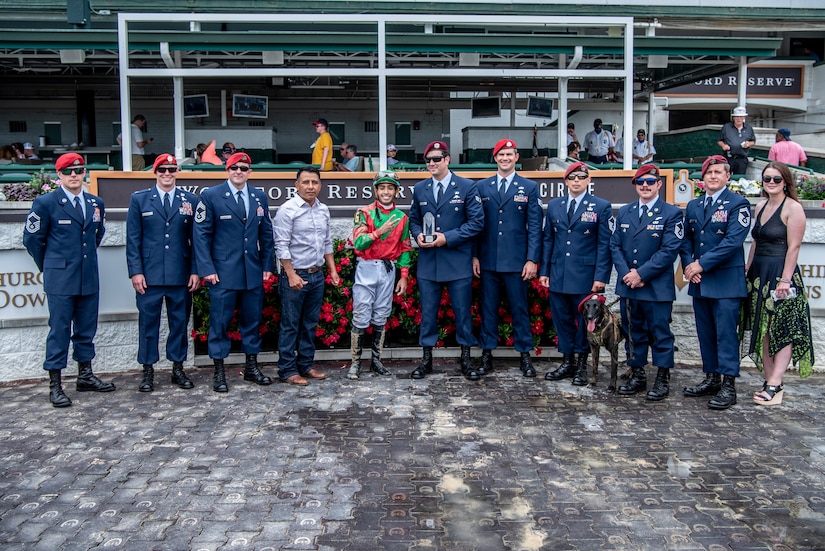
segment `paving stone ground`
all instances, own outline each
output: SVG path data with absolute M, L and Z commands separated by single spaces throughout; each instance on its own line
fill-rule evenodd
M 62 411 L 49 406 L 45 380 L 0 386 L 0 549 L 7 550 L 349 550 L 427 551 L 650 550 L 825 550 L 825 375 L 786 377 L 786 397 L 779 407 L 757 407 L 749 398 L 762 382 L 757 371 L 746 371 L 738 381 L 739 405 L 721 413 L 706 408 L 707 398 L 684 398 L 680 389 L 703 378 L 698 368 L 677 367 L 671 382 L 671 397 L 658 403 L 607 393 L 605 383 L 583 388 L 542 379 L 549 366 L 539 361 L 539 378 L 525 379 L 512 360 L 477 384 L 459 377 L 455 362 L 439 361 L 434 374 L 421 381 L 409 380 L 410 362 L 388 362 L 398 376 L 350 381 L 340 363 L 319 365 L 330 378 L 302 388 L 278 383 L 266 388 L 243 382 L 239 367 L 230 368 L 228 395 L 212 392 L 210 368 L 189 369 L 197 387 L 187 392 L 169 384 L 169 370 L 157 370 L 155 393 L 137 393 L 138 371 L 103 377 L 119 386 L 114 394 L 76 393 L 72 377 L 65 386 L 75 405 Z

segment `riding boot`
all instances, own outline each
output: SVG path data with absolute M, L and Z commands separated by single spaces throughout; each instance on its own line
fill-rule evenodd
M 383 376 L 388 376 L 393 374 L 381 363 L 381 357 L 383 350 L 385 335 L 385 331 L 383 326 L 372 325 L 372 355 L 370 369 L 373 372 Z
M 545 380 L 553 380 L 553 381 L 571 377 L 574 375 L 576 366 L 575 353 L 563 354 L 562 364 L 552 372 L 548 372 L 545 376 Z
M 432 347 L 423 347 L 423 354 L 422 359 L 416 369 L 411 372 L 410 377 L 412 379 L 423 379 L 428 374 L 432 373 L 433 370 L 432 365 Z
M 364 329 L 356 328 L 351 329 L 351 357 L 352 361 L 347 376 L 350 380 L 355 380 L 359 379 L 361 368 L 361 359 L 363 347 Z
M 716 394 L 721 388 L 721 375 L 718 373 L 706 373 L 705 379 L 697 385 L 686 387 L 683 390 L 683 396 L 697 397 Z
M 532 364 L 531 358 L 529 352 L 522 352 L 520 355 L 520 368 L 522 372 L 524 377 L 536 377 L 536 372 Z
M 71 406 L 72 402 L 64 392 L 62 388 L 61 379 L 61 370 L 49 370 L 50 384 L 50 401 L 54 407 L 59 408 Z
M 462 345 L 461 348 L 460 364 L 462 373 L 468 380 L 475 381 L 480 379 L 480 375 L 473 364 L 471 358 L 471 347 Z
M 576 386 L 584 386 L 588 384 L 587 362 L 588 356 L 588 352 L 579 353 L 575 369 L 575 373 L 572 384 Z
M 717 394 L 708 402 L 708 406 L 710 409 L 721 410 L 727 409 L 737 403 L 735 384 L 735 377 L 727 375 L 724 375 L 722 379 L 721 387 Z
M 623 395 L 632 395 L 637 393 L 646 389 L 647 382 L 644 367 L 632 367 L 632 375 L 626 384 L 619 387 L 618 394 Z M 657 381 L 658 379 L 658 373 L 657 375 Z
M 190 389 L 194 387 L 193 383 L 188 377 L 184 371 L 182 362 L 173 362 L 173 367 L 171 379 L 172 383 L 177 385 L 183 389 Z
M 112 383 L 105 383 L 98 378 L 93 374 L 91 361 L 84 362 L 78 362 L 78 377 L 76 383 L 76 389 L 80 392 L 86 391 L 107 392 L 115 391 L 115 385 Z
M 481 357 L 481 364 L 477 369 L 478 375 L 483 376 L 493 371 L 493 358 L 491 350 L 483 350 Z
M 257 354 L 246 354 L 246 360 L 244 372 L 244 381 L 254 381 L 256 384 L 264 386 L 272 384 L 272 381 L 270 377 L 263 375 L 258 366 L 257 359 Z
M 215 392 L 224 393 L 228 392 L 228 387 L 225 375 L 224 359 L 213 359 L 214 365 L 213 389 Z
M 658 401 L 662 400 L 669 395 L 669 391 L 670 369 L 663 368 L 659 367 L 653 387 L 647 392 L 646 399 L 650 401 Z
M 141 392 L 152 392 L 154 388 L 153 386 L 154 374 L 153 364 L 143 364 L 143 377 L 138 389 Z

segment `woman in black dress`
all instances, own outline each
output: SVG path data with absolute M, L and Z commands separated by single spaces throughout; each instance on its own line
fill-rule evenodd
M 792 361 L 799 366 L 801 378 L 810 375 L 814 358 L 809 307 L 797 261 L 806 225 L 805 211 L 799 202 L 793 178 L 787 165 L 775 161 L 769 163 L 762 172 L 764 201 L 760 202 L 755 209 L 755 222 L 752 232 L 753 242 L 746 265 L 748 296 L 743 303 L 740 331 L 751 331 L 747 354 L 765 374 L 765 381 L 761 390 L 754 394 L 754 403 L 761 405 L 780 405 L 784 393 L 783 376 Z

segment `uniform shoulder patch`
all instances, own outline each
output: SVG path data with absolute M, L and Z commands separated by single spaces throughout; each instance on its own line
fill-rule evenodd
M 33 234 L 38 232 L 41 227 L 41 219 L 39 215 L 35 212 L 30 212 L 26 220 L 26 231 Z
M 684 223 L 683 221 L 679 221 L 676 225 L 674 231 L 675 234 L 678 239 L 682 240 L 684 237 Z
M 205 204 L 201 201 L 199 201 L 198 205 L 197 205 L 194 218 L 196 223 L 202 223 L 206 219 L 206 215 L 207 211 Z
M 750 228 L 750 208 L 749 206 L 743 207 L 739 210 L 737 219 L 742 226 L 746 228 Z
M 615 232 L 616 225 L 616 221 L 615 217 L 611 215 L 608 221 L 609 228 L 611 233 Z

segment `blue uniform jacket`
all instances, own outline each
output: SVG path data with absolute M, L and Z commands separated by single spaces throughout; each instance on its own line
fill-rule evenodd
M 612 271 L 612 264 L 609 243 L 614 222 L 611 204 L 586 192 L 582 197 L 571 223 L 567 223 L 568 195 L 555 199 L 548 204 L 544 225 L 542 263 L 539 276 L 549 276 L 551 292 L 570 294 L 585 294 L 590 292 L 594 281 L 608 282 Z
M 714 205 L 712 214 L 706 218 L 704 211 L 704 197 L 694 199 L 689 202 L 685 210 L 686 225 L 685 236 L 680 254 L 683 268 L 697 259 L 703 268 L 701 284 L 689 284 L 689 295 L 696 297 L 711 298 L 736 298 L 746 296 L 746 283 L 744 273 L 744 253 L 743 244 L 750 227 L 750 204 L 745 198 L 725 188 L 719 195 Z
M 47 294 L 66 295 L 90 295 L 99 292 L 99 279 L 97 249 L 105 233 L 105 211 L 103 201 L 97 196 L 84 192 L 85 208 L 85 219 L 82 219 L 62 188 L 36 198 L 26 220 L 23 243 L 44 277 L 44 290 Z
M 262 275 L 264 271 L 274 272 L 274 241 L 271 221 L 268 210 L 268 201 L 265 193 L 248 185 L 249 207 L 245 223 L 243 209 L 237 203 L 233 193 L 236 189 L 227 181 L 222 184 L 203 190 L 195 213 L 194 246 L 198 272 L 201 277 L 216 273 L 220 280 L 216 287 L 236 290 L 251 289 L 263 286 Z
M 681 210 L 677 207 L 667 203 L 660 197 L 643 221 L 639 217 L 639 202 L 635 201 L 620 208 L 616 217 L 615 229 L 610 241 L 612 259 L 618 274 L 616 294 L 622 297 L 650 301 L 675 301 L 674 263 L 679 253 L 684 233 L 684 220 Z M 621 280 L 630 270 L 635 268 L 644 282 L 643 288 L 631 289 Z
M 152 188 L 135 192 L 131 195 L 127 218 L 127 230 L 126 253 L 129 277 L 142 273 L 148 286 L 184 286 L 188 284 L 190 275 L 198 273 L 192 248 L 192 240 L 195 207 L 198 202 L 198 196 L 176 187 L 169 217 L 167 218 L 157 187 Z
M 484 227 L 484 213 L 475 183 L 471 180 L 457 176 L 452 172 L 450 183 L 447 187 L 440 202 L 436 204 L 434 182 L 432 178 L 418 182 L 414 187 L 412 202 L 409 215 L 410 230 L 414 240 L 423 232 L 423 215 L 429 211 L 435 218 L 435 230 L 444 234 L 447 242 L 446 246 L 440 247 L 419 249 L 417 272 L 417 277 L 439 282 L 443 282 L 472 277 L 472 251 L 474 238 Z
M 474 257 L 478 258 L 482 269 L 497 272 L 521 272 L 527 260 L 541 263 L 541 249 L 543 210 L 536 182 L 516 175 L 510 183 L 503 203 L 498 192 L 498 175 L 477 182 L 478 190 L 484 211 L 484 226 L 476 241 Z

